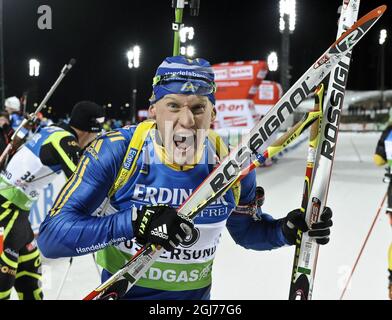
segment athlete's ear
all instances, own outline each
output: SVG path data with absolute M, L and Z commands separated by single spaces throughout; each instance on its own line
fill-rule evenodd
M 216 110 L 214 106 L 213 107 L 211 113 L 211 123 L 215 121 L 216 117 Z
M 155 104 L 154 104 L 150 106 L 148 110 L 149 116 L 149 118 L 154 119 L 156 119 L 156 109 Z

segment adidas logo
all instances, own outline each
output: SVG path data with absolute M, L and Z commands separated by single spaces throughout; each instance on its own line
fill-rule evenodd
M 167 240 L 168 238 L 167 232 L 167 228 L 166 224 L 163 225 L 156 228 L 151 231 L 151 235 L 154 235 L 163 239 Z

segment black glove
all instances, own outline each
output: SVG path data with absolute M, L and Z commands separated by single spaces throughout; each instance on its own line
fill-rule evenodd
M 140 210 L 137 211 L 137 217 L 132 221 L 133 227 L 134 235 L 139 243 L 142 244 L 151 243 L 157 245 L 161 245 L 166 251 L 173 251 L 176 246 L 183 242 L 186 237 L 191 235 L 194 228 L 193 221 L 184 215 L 178 214 L 176 210 L 166 205 L 159 205 L 157 206 L 145 206 Z
M 308 232 L 309 237 L 315 238 L 317 243 L 323 245 L 329 243 L 330 227 L 333 225 L 332 220 L 332 212 L 329 207 L 325 207 L 320 217 L 320 222 L 312 224 L 310 230 L 307 225 L 304 216 L 299 209 L 294 210 L 289 213 L 286 217 L 282 219 L 282 230 L 284 235 L 290 244 L 293 245 L 296 241 L 298 229 L 304 232 Z
M 256 207 L 262 207 L 265 201 L 265 192 L 263 187 L 259 186 L 256 187 L 256 192 L 255 201 Z

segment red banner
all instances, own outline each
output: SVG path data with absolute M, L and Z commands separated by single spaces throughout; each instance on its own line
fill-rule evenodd
M 254 61 L 229 62 L 218 64 L 212 66 L 215 74 L 215 81 L 217 85 L 216 100 L 236 99 L 252 99 L 257 92 L 257 88 L 265 77 L 268 71 L 267 62 L 260 60 L 256 60 Z

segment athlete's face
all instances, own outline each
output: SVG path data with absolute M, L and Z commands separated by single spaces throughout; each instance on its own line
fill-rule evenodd
M 214 119 L 213 106 L 207 97 L 194 95 L 169 94 L 165 96 L 149 108 L 150 114 L 156 121 L 158 130 L 161 136 L 164 147 L 169 160 L 179 165 L 188 165 L 195 164 L 196 157 L 196 153 L 201 150 L 209 128 Z

